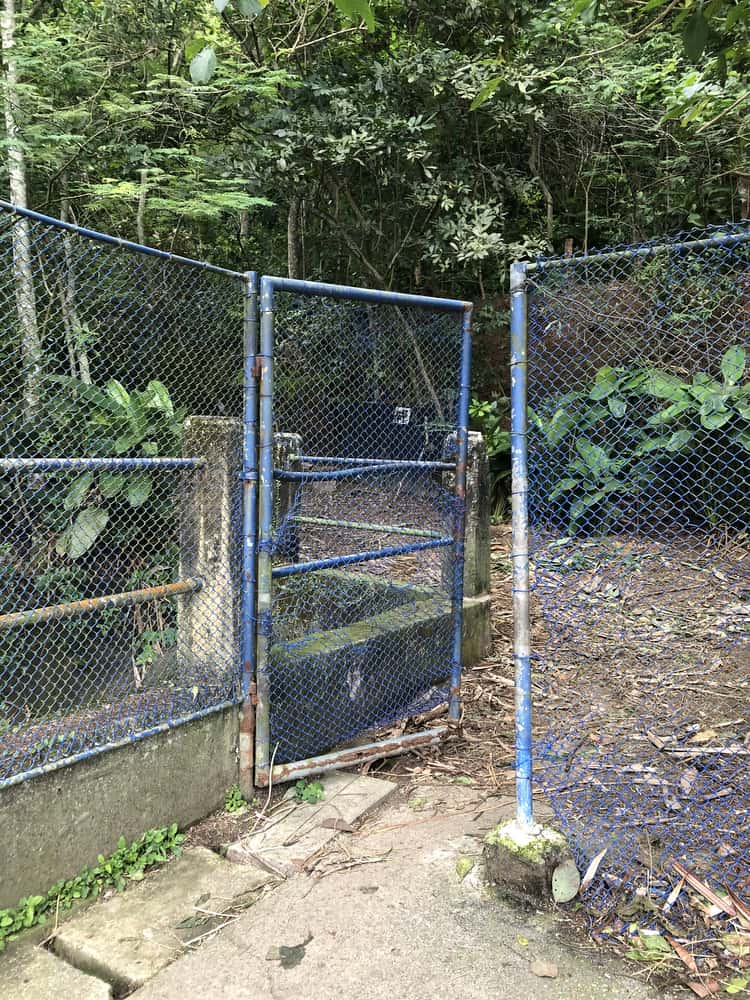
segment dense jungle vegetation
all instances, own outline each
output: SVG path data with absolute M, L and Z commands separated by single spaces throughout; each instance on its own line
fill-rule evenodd
M 750 5 L 746 0 L 551 0 L 372 0 L 123 0 L 4 0 L 5 165 L 13 197 L 36 209 L 174 251 L 244 268 L 472 298 L 486 304 L 484 318 L 502 303 L 508 261 L 519 255 L 562 248 L 568 239 L 576 250 L 750 214 L 748 37 Z

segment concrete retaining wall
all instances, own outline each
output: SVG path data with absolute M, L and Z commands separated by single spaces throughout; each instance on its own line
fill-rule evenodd
M 113 852 L 121 835 L 131 842 L 148 829 L 175 822 L 184 827 L 222 806 L 227 788 L 238 780 L 237 752 L 237 710 L 227 709 L 169 731 L 0 791 L 0 909 L 15 905 L 21 896 L 45 892 L 56 881 L 76 875 L 83 866 L 96 864 L 98 854 Z

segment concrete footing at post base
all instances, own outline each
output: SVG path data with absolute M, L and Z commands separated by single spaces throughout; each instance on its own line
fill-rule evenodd
M 537 909 L 548 909 L 559 895 L 553 888 L 561 875 L 572 869 L 574 873 L 574 892 L 567 894 L 567 900 L 573 897 L 579 883 L 565 837 L 557 831 L 545 826 L 536 826 L 530 829 L 521 827 L 515 819 L 501 823 L 486 835 L 484 841 L 484 859 L 488 879 L 503 897 Z

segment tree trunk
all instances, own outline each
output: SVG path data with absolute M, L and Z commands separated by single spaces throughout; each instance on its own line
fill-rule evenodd
M 147 182 L 148 173 L 146 168 L 142 168 L 139 173 L 140 181 L 140 188 L 136 219 L 137 235 L 137 240 L 142 246 L 146 244 L 145 215 L 148 189 Z
M 292 197 L 288 211 L 287 229 L 288 251 L 288 278 L 303 278 L 301 225 L 302 215 L 302 196 L 296 193 Z
M 528 162 L 531 173 L 539 185 L 544 197 L 546 209 L 546 230 L 548 241 L 552 241 L 554 226 L 554 204 L 552 194 L 541 173 L 541 135 L 536 135 L 531 129 L 530 136 L 530 150 Z
M 76 286 L 74 270 L 73 237 L 66 231 L 63 235 L 65 267 L 61 282 L 61 310 L 68 350 L 71 361 L 72 374 L 87 384 L 91 384 L 90 368 L 86 342 L 86 331 L 80 321 L 76 303 Z M 61 176 L 61 219 L 66 222 L 70 221 L 70 203 L 68 191 L 68 177 L 65 171 Z
M 30 223 L 24 216 L 16 216 L 13 223 L 13 249 L 16 305 L 20 335 L 23 372 L 23 399 L 22 410 L 24 421 L 28 423 L 36 417 L 40 401 L 42 366 L 43 359 L 41 337 L 39 333 L 31 256 Z M 10 201 L 22 209 L 28 206 L 25 157 L 17 119 L 19 104 L 17 69 L 13 51 L 15 43 L 15 0 L 4 0 L 0 17 L 0 42 L 2 47 L 5 90 L 4 99 L 4 114 L 6 130 L 6 161 L 9 179 Z

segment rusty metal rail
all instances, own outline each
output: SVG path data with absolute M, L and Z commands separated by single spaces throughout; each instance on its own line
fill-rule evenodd
M 0 631 L 53 620 L 76 617 L 98 611 L 121 607 L 128 607 L 199 591 L 203 582 L 201 578 L 190 578 L 170 584 L 86 599 L 0 615 Z

